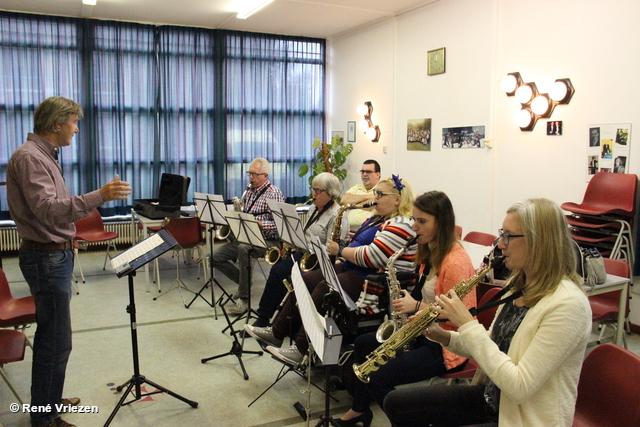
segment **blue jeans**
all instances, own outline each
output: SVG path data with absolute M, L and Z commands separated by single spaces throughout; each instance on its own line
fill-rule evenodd
M 51 412 L 31 412 L 31 424 L 35 426 L 47 423 L 59 417 L 54 405 L 61 403 L 67 364 L 72 347 L 70 310 L 71 288 L 74 255 L 72 250 L 36 251 L 20 249 L 19 254 L 20 268 L 34 298 L 37 324 L 33 345 L 32 381 L 31 388 L 31 406 L 44 406 L 51 405 Z

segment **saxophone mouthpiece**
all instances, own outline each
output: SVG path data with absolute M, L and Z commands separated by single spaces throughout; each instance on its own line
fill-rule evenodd
M 416 235 L 407 240 L 407 241 L 404 246 L 406 248 L 408 248 L 414 245 L 419 237 L 420 236 Z
M 377 202 L 368 202 L 364 204 L 363 203 L 362 208 L 367 208 L 372 207 L 377 205 Z

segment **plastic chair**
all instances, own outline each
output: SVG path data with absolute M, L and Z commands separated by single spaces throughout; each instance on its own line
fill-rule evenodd
M 10 381 L 6 373 L 3 368 L 5 364 L 13 362 L 22 361 L 24 357 L 26 345 L 28 341 L 25 334 L 21 331 L 6 329 L 0 329 L 0 374 L 21 405 L 24 403 Z
M 592 215 L 600 215 L 611 214 L 620 215 L 626 217 L 633 217 L 635 210 L 637 179 L 636 174 L 624 174 L 604 172 L 599 172 L 593 176 L 587 187 L 582 203 L 578 204 L 571 202 L 562 203 L 561 208 L 574 213 Z
M 463 230 L 461 226 L 456 225 L 455 228 L 455 235 L 457 239 L 462 239 L 462 234 Z
M 613 344 L 604 344 L 593 349 L 587 356 L 583 364 L 578 385 L 578 392 L 574 418 L 573 427 L 624 427 L 640 425 L 640 374 L 640 356 Z
M 20 329 L 23 333 L 27 326 L 36 322 L 35 313 L 35 305 L 33 296 L 29 296 L 21 298 L 14 298 L 12 294 L 4 271 L 0 268 L 0 328 L 11 328 Z M 31 343 L 27 340 L 27 344 L 32 348 Z
M 155 300 L 163 296 L 176 289 L 179 291 L 185 307 L 186 305 L 182 291 L 183 290 L 194 293 L 185 285 L 180 276 L 180 254 L 183 250 L 196 249 L 199 251 L 199 258 L 195 261 L 202 266 L 203 255 L 201 246 L 205 243 L 199 217 L 181 217 L 179 218 L 166 218 L 161 227 L 171 234 L 178 243 L 173 249 L 176 260 L 176 278 L 170 288 L 165 292 L 153 298 Z M 206 269 L 203 268 L 206 282 Z
M 469 358 L 466 364 L 461 370 L 440 375 L 439 378 L 448 379 L 447 385 L 463 380 L 470 382 L 475 374 L 478 367 L 477 362 Z M 480 323 L 488 330 L 490 327 L 498 307 L 497 306 L 490 309 L 478 313 L 477 318 Z M 498 287 L 492 287 L 485 292 L 477 304 L 478 308 L 482 307 L 494 297 L 502 289 Z M 429 383 L 430 385 L 433 380 L 433 377 Z
M 487 233 L 474 231 L 470 231 L 472 232 L 467 233 L 463 239 L 465 241 L 477 244 L 484 246 L 491 246 L 497 238 L 497 236 Z
M 600 323 L 598 327 L 600 333 L 597 341 L 597 345 L 601 343 L 606 327 L 610 326 L 617 330 L 617 323 L 619 311 L 619 302 L 621 291 L 613 291 L 588 297 L 592 312 L 592 321 Z M 629 264 L 623 261 L 606 258 L 603 258 L 605 265 L 605 269 L 607 273 L 617 276 L 629 278 L 630 274 Z M 626 307 L 625 319 L 628 319 L 629 313 L 629 302 L 627 298 Z M 623 339 L 624 347 L 627 348 L 626 338 L 623 333 Z
M 110 232 L 105 230 L 103 221 L 101 216 L 97 209 L 94 209 L 88 216 L 75 222 L 76 228 L 76 234 L 75 238 L 82 247 L 83 242 L 92 243 L 107 242 L 107 249 L 103 266 L 104 271 L 106 268 L 107 259 L 110 259 L 110 249 L 116 250 L 115 244 L 113 242 L 114 239 L 118 238 L 118 232 Z

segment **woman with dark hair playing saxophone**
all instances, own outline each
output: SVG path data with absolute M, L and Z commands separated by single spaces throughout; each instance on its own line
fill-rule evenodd
M 318 236 L 322 243 L 326 243 L 335 228 L 341 238 L 345 240 L 348 236 L 349 225 L 346 217 L 341 218 L 341 226 L 335 226 L 335 221 L 340 205 L 334 201 L 340 194 L 340 182 L 336 176 L 327 172 L 323 172 L 314 177 L 311 188 L 313 204 L 308 213 L 308 220 L 304 227 L 305 236 L 308 242 L 314 236 Z M 287 292 L 282 280 L 289 279 L 294 262 L 290 255 L 279 258 L 272 266 L 257 310 L 258 317 L 253 326 L 263 327 L 268 326 L 271 318 Z M 297 262 L 304 256 L 302 252 L 297 251 L 292 254 Z
M 411 228 L 410 214 L 414 196 L 407 182 L 395 175 L 379 182 L 375 189 L 377 205 L 373 215 L 357 230 L 350 245 L 343 248 L 336 242 L 332 241 L 327 242 L 327 251 L 330 256 L 340 256 L 344 261 L 337 262 L 334 266 L 341 286 L 354 301 L 358 298 L 367 275 L 384 269 L 389 257 L 402 247 L 414 234 Z M 290 364 L 299 364 L 306 353 L 308 344 L 300 315 L 295 304 L 295 298 L 289 298 L 283 309 L 276 318 L 271 328 L 260 328 L 246 325 L 245 330 L 252 336 L 269 345 L 266 349 L 276 357 Z M 329 290 L 320 270 L 315 270 L 302 275 L 318 311 L 323 315 L 322 302 L 324 296 Z M 396 267 L 401 270 L 411 270 L 415 255 L 415 246 L 410 248 L 396 263 Z M 295 344 L 287 348 L 279 348 L 286 336 L 293 337 Z
M 433 303 L 436 295 L 448 292 L 453 286 L 474 275 L 474 270 L 470 258 L 455 236 L 455 216 L 452 205 L 446 194 L 438 191 L 431 191 L 418 197 L 413 204 L 413 229 L 416 233 L 418 248 L 416 262 L 420 279 L 418 285 L 411 293 L 401 290 L 405 297 L 392 300 L 393 311 L 402 315 L 411 315 Z M 335 426 L 349 426 L 361 423 L 366 427 L 370 424 L 373 414 L 369 406 L 374 400 L 382 407 L 385 396 L 398 385 L 411 383 L 425 380 L 461 366 L 466 362 L 466 358 L 455 355 L 423 337 L 419 337 L 414 342 L 413 349 L 405 353 L 398 352 L 397 356 L 370 374 L 370 381 L 366 383 L 359 381 L 355 382 L 354 398 L 351 408 L 342 418 L 333 421 Z M 364 362 L 367 356 L 380 345 L 376 337 L 376 331 L 359 336 L 356 340 L 354 353 L 356 365 Z M 464 300 L 469 308 L 475 304 L 476 296 L 473 290 Z M 453 326 L 444 324 L 445 329 Z

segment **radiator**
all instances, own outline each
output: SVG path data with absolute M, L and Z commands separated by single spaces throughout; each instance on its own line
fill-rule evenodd
M 114 231 L 118 233 L 118 237 L 113 241 L 117 245 L 128 246 L 132 244 L 132 240 L 131 236 L 132 230 L 130 221 L 115 221 L 113 222 L 105 222 L 104 226 L 107 231 Z M 0 227 L 0 251 L 4 252 L 13 251 L 18 251 L 20 246 L 20 239 L 15 226 L 7 226 L 5 227 Z M 93 243 L 88 245 L 87 249 L 91 250 L 95 248 L 95 250 L 102 249 L 103 243 Z

